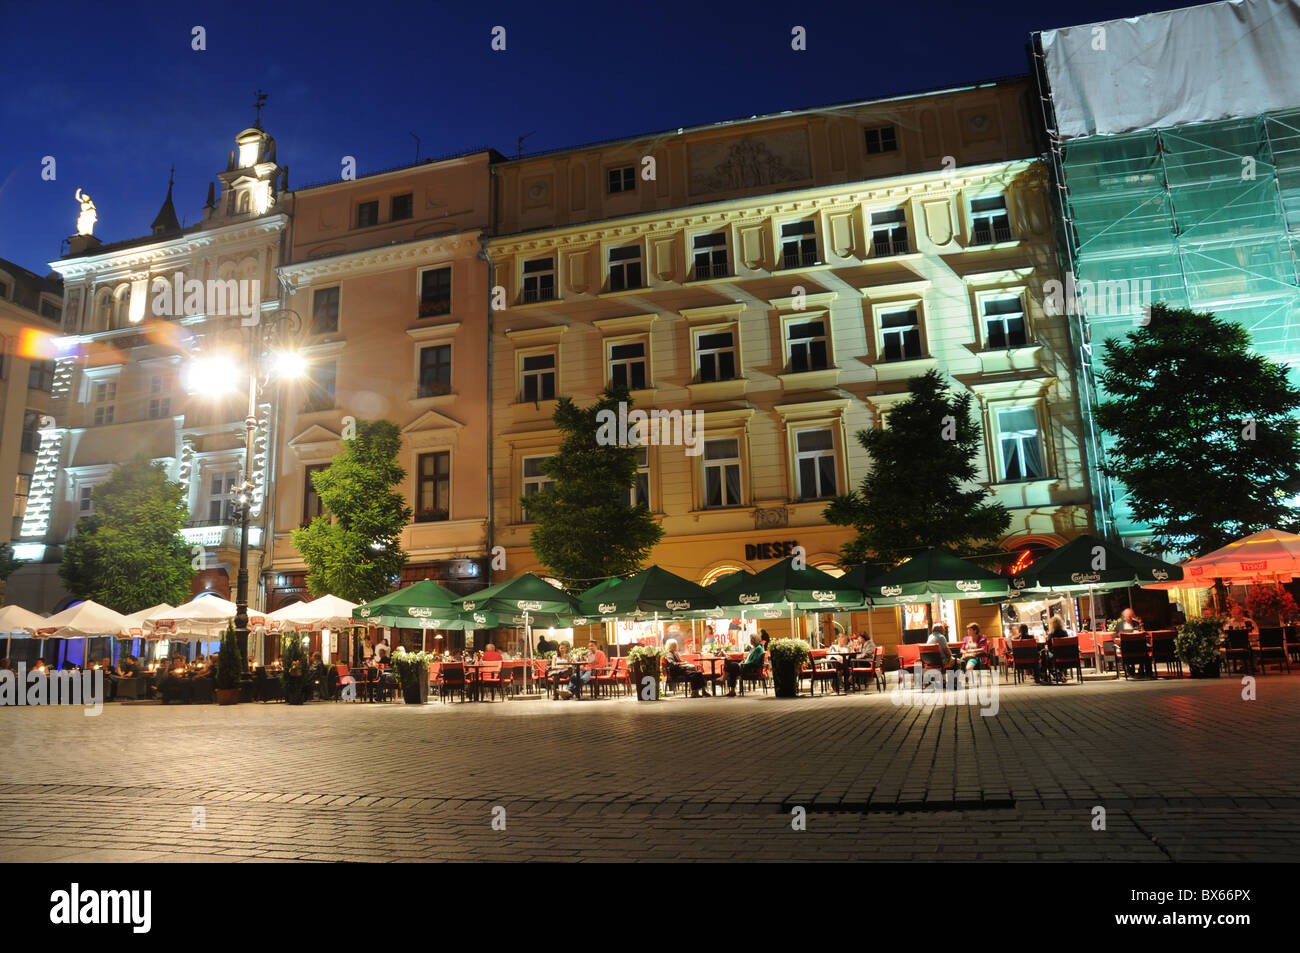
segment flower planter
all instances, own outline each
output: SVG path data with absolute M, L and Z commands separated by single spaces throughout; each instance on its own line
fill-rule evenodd
M 661 688 L 658 665 L 645 665 L 639 662 L 633 662 L 629 664 L 629 680 L 633 691 L 638 701 L 659 701 Z
M 1216 662 L 1208 665 L 1193 667 L 1189 666 L 1189 675 L 1193 678 L 1216 678 L 1220 677 L 1221 671 L 1221 663 Z
M 300 689 L 291 689 L 286 687 L 284 695 L 284 700 L 286 704 L 293 705 L 300 705 L 304 704 L 305 698 L 305 693 Z
M 215 695 L 218 705 L 231 705 L 239 703 L 241 699 L 241 689 L 237 687 L 228 689 L 215 688 Z
M 429 685 L 427 669 L 420 667 L 420 676 L 415 684 L 402 684 L 403 701 L 408 704 L 424 704 L 428 702 L 429 694 Z

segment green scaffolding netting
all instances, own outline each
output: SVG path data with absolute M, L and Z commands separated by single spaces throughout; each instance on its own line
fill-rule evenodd
M 1062 145 L 1061 169 L 1068 196 L 1069 233 L 1076 279 L 1104 289 L 1148 281 L 1150 300 L 1215 313 L 1245 326 L 1257 351 L 1287 366 L 1300 384 L 1300 282 L 1295 257 L 1300 247 L 1300 109 L 1266 115 L 1068 141 Z M 1103 307 L 1087 307 L 1089 337 L 1098 354 L 1104 341 L 1130 331 L 1145 302 L 1145 295 L 1109 294 Z M 1124 534 L 1140 534 L 1143 528 L 1133 522 L 1120 498 L 1114 511 L 1117 527 Z

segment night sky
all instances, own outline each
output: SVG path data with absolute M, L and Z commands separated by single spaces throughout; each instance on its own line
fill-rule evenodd
M 342 156 L 356 156 L 358 174 L 413 162 L 419 135 L 422 158 L 490 146 L 514 156 L 519 136 L 526 134 L 525 153 L 763 113 L 954 85 L 1027 72 L 1025 46 L 1030 32 L 1189 5 L 1148 0 L 1075 0 L 1066 4 L 1011 0 L 996 4 L 954 0 L 915 0 L 897 5 L 806 0 L 796 4 L 608 0 L 602 3 L 348 3 L 170 4 L 125 2 L 6 4 L 0 55 L 5 81 L 0 118 L 0 256 L 44 275 L 75 227 L 77 186 L 89 192 L 99 209 L 95 234 L 107 243 L 146 234 L 165 194 L 169 165 L 176 164 L 176 208 L 188 225 L 200 219 L 208 182 L 223 168 L 235 134 L 252 123 L 255 89 L 271 94 L 263 118 L 294 188 L 338 177 Z M 808 29 L 808 52 L 791 51 L 790 30 L 796 23 Z M 506 27 L 506 53 L 490 50 L 491 29 Z M 191 50 L 191 28 L 206 27 L 206 52 Z M 41 162 L 46 155 L 56 158 L 57 180 L 42 181 Z

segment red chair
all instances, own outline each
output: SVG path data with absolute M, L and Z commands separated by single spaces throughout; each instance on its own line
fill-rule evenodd
M 1146 633 L 1119 633 L 1119 658 L 1126 678 L 1148 675 L 1154 677 L 1151 648 L 1148 642 Z
M 1268 659 L 1276 656 L 1280 671 L 1285 665 L 1285 669 L 1289 675 L 1290 664 L 1285 645 L 1285 634 L 1282 627 L 1260 627 L 1259 634 L 1257 656 L 1259 660 L 1261 674 L 1265 673 Z
M 462 702 L 466 700 L 466 691 L 467 685 L 465 665 L 463 662 L 448 662 L 442 664 L 440 672 L 439 693 L 440 699 L 445 702 L 447 695 L 454 693 L 459 693 Z
M 1036 639 L 1030 638 L 1028 639 L 1015 639 L 1009 641 L 1011 652 L 1010 664 L 1014 676 L 1017 682 L 1022 681 L 1026 670 L 1036 672 L 1038 668 L 1040 647 Z
M 943 672 L 951 668 L 950 656 L 946 659 L 941 645 L 925 643 L 918 646 L 919 651 L 918 658 L 923 677 L 926 670 L 933 669 Z
M 883 646 L 877 646 L 871 660 L 861 658 L 854 656 L 850 662 L 849 672 L 851 685 L 857 685 L 865 682 L 869 679 L 876 684 L 878 691 L 883 691 L 883 667 L 884 651 Z
M 338 664 L 334 667 L 338 678 L 339 692 L 335 697 L 338 701 L 348 696 L 352 700 L 358 700 L 358 680 L 351 675 L 347 664 Z
M 502 678 L 503 661 L 499 660 L 482 662 L 477 671 L 475 682 L 475 694 L 476 698 L 489 689 L 494 701 L 499 691 L 504 699 L 504 684 Z
M 604 673 L 597 674 L 593 680 L 597 697 L 607 688 L 612 694 L 614 688 L 619 687 L 623 695 L 630 693 L 630 679 L 627 664 L 627 659 L 621 657 L 614 660 Z
M 905 671 L 913 674 L 914 679 L 915 666 L 919 663 L 920 643 L 897 645 L 898 668 L 900 684 Z
M 1054 637 L 1050 640 L 1052 656 L 1052 664 L 1054 669 L 1068 671 L 1072 670 L 1076 672 L 1079 682 L 1082 683 L 1082 672 L 1079 641 L 1077 635 L 1068 637 Z
M 1181 677 L 1182 671 L 1182 662 L 1175 650 L 1175 633 L 1171 630 L 1162 630 L 1151 633 L 1152 665 L 1165 663 L 1167 673 L 1175 673 Z

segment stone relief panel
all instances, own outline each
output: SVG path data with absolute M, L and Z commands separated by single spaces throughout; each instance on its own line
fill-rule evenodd
M 946 245 L 954 238 L 954 232 L 951 208 L 951 203 L 946 199 L 932 201 L 923 203 L 923 213 L 927 237 L 932 243 L 938 246 Z
M 807 132 L 802 128 L 722 142 L 692 144 L 688 151 L 690 193 L 694 195 L 733 191 L 807 181 L 812 177 Z

